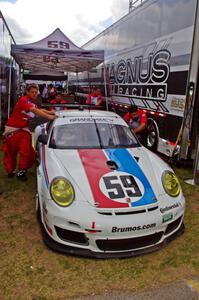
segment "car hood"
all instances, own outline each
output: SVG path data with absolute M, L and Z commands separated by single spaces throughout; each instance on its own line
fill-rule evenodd
M 54 153 L 64 169 L 71 177 L 76 186 L 78 187 L 85 199 L 98 208 L 118 208 L 137 207 L 149 205 L 157 203 L 157 194 L 162 193 L 161 186 L 161 174 L 156 174 L 156 169 L 158 173 L 162 172 L 163 167 L 161 163 L 156 162 L 155 167 L 150 158 L 150 152 L 143 147 L 137 147 L 139 148 L 127 149 L 91 149 L 69 150 L 59 151 L 61 150 L 54 150 Z

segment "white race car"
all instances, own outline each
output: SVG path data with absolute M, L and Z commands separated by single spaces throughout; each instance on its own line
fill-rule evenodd
M 79 109 L 57 112 L 58 118 L 54 121 L 38 126 L 35 131 L 35 137 L 39 161 L 37 172 L 37 185 L 36 204 L 37 214 L 40 219 L 44 241 L 52 249 L 67 253 L 99 258 L 124 257 L 136 255 L 157 249 L 184 231 L 183 220 L 185 208 L 185 200 L 179 182 L 171 168 L 156 155 L 141 145 L 122 118 L 112 112 Z

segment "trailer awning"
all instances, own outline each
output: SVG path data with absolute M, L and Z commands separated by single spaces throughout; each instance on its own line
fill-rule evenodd
M 60 73 L 60 76 L 64 76 L 68 72 L 76 72 L 88 71 L 95 67 L 104 61 L 104 50 L 93 50 L 89 51 L 78 47 L 67 37 L 63 33 L 58 27 L 55 31 L 45 38 L 37 42 L 28 44 L 18 45 L 12 45 L 11 52 L 12 55 L 21 68 L 29 71 L 29 75 L 37 75 L 38 71 L 40 75 L 51 76 L 51 74 L 56 72 Z

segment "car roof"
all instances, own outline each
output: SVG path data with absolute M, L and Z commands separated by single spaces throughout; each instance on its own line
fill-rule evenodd
M 69 110 L 61 110 L 56 112 L 56 114 L 60 117 L 66 117 L 73 116 L 71 117 L 83 116 L 88 117 L 86 116 L 101 117 L 107 117 L 105 116 L 112 117 L 119 117 L 116 113 L 108 111 L 101 110 L 97 110 L 81 109 L 71 109 Z
M 124 121 L 120 116 L 113 112 L 108 111 L 96 110 L 90 110 L 86 109 L 82 110 L 74 109 L 73 110 L 69 110 L 57 111 L 56 114 L 58 117 L 55 121 L 55 125 L 59 125 L 64 124 L 71 123 L 70 121 L 78 123 L 88 122 L 89 120 L 94 119 L 98 122 L 115 123 L 113 124 L 127 125 Z

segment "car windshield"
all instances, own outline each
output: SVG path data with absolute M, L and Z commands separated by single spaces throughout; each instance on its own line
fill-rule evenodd
M 81 123 L 67 124 L 61 125 L 54 127 L 51 137 L 49 147 L 60 149 L 81 149 L 114 148 L 124 148 L 135 147 L 139 145 L 139 143 L 128 127 L 120 125 L 115 124 L 99 123 L 94 122 L 92 123 Z

